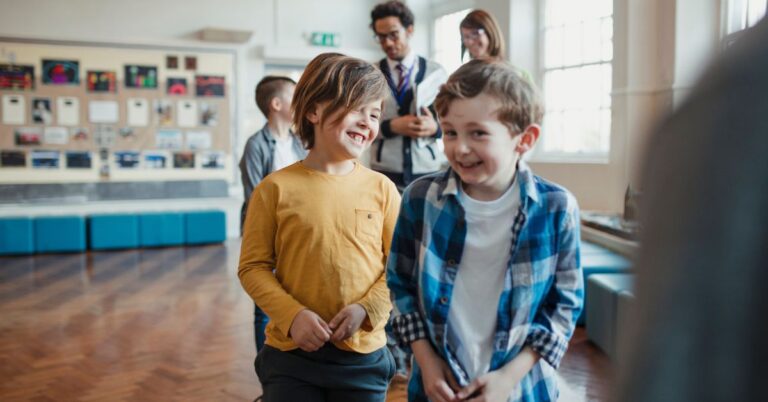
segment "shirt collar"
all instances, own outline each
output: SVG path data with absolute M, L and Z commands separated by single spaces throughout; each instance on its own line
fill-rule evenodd
M 402 61 L 398 61 L 387 58 L 387 62 L 391 71 L 394 72 L 396 71 L 396 66 L 401 63 L 408 69 L 411 69 L 416 61 L 416 55 L 414 50 L 410 50 L 408 54 L 404 57 Z
M 518 161 L 517 178 L 520 187 L 521 195 L 521 199 L 530 198 L 534 203 L 538 203 L 539 199 L 539 194 L 536 188 L 534 177 L 532 172 L 528 166 L 523 160 Z M 449 167 L 446 172 L 439 178 L 438 197 L 441 199 L 449 195 L 457 197 L 459 192 L 459 176 Z

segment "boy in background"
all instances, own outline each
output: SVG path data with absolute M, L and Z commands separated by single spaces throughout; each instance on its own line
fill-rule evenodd
M 268 175 L 305 157 L 306 151 L 297 137 L 292 133 L 290 128 L 292 123 L 290 107 L 296 82 L 289 78 L 277 76 L 266 76 L 257 85 L 255 91 L 255 100 L 258 107 L 267 119 L 267 124 L 247 140 L 244 152 L 240 164 L 241 175 L 244 192 L 244 201 L 241 211 L 241 234 L 252 190 Z M 258 306 L 254 304 L 254 333 L 257 352 L 263 347 L 265 339 L 264 331 L 269 319 Z

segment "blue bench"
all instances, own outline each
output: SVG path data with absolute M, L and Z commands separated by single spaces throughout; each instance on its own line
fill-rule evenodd
M 590 277 L 587 286 L 587 292 L 591 296 L 586 306 L 587 321 L 586 330 L 588 338 L 592 341 L 612 358 L 616 358 L 616 330 L 618 326 L 619 315 L 617 311 L 618 307 L 619 294 L 624 291 L 632 290 L 634 286 L 635 276 L 631 274 L 595 274 Z
M 89 217 L 89 240 L 90 248 L 94 250 L 124 249 L 129 248 L 136 248 L 139 246 L 138 221 L 137 215 L 131 214 L 98 214 Z
M 184 215 L 181 213 L 175 213 L 144 213 L 139 215 L 139 226 L 140 230 L 139 241 L 141 247 L 156 247 L 180 245 L 184 244 L 185 235 L 184 226 Z
M 7 218 L 0 218 L 0 255 L 8 255 L 31 254 L 34 252 L 34 247 L 33 222 L 31 218 L 27 217 L 11 217 Z
M 226 217 L 224 211 L 213 210 L 209 211 L 193 211 L 184 213 L 185 239 L 186 244 L 195 244 L 220 243 L 226 240 Z
M 81 216 L 42 216 L 34 218 L 34 227 L 35 249 L 39 253 L 68 252 L 83 252 L 86 248 L 86 241 L 85 218 Z
M 589 242 L 582 242 L 580 247 L 581 261 L 585 291 L 585 298 L 584 303 L 587 304 L 588 296 L 589 292 L 586 288 L 587 283 L 590 276 L 596 274 L 609 274 L 614 273 L 619 274 L 631 272 L 632 264 L 629 259 L 606 248 Z M 588 319 L 583 311 L 577 322 L 578 325 L 588 325 Z

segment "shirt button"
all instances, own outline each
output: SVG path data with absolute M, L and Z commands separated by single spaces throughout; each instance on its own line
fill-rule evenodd
M 451 267 L 453 267 L 457 265 L 456 261 L 452 259 L 450 259 L 447 261 L 447 265 Z
M 446 297 L 441 297 L 439 301 L 441 302 L 439 303 L 446 305 L 444 304 L 448 304 L 448 298 Z
M 405 151 L 406 154 L 410 153 L 410 149 L 406 148 Z
M 372 214 L 368 214 L 367 217 L 368 219 L 372 219 Z

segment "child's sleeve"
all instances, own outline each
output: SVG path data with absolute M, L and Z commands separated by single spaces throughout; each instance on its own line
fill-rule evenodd
M 384 327 L 390 315 L 392 308 L 390 297 L 390 293 L 386 281 L 386 265 L 379 278 L 363 298 L 359 302 L 364 308 L 368 316 L 368 320 L 364 321 L 362 328 L 367 331 L 371 331 L 376 328 Z M 382 207 L 383 215 L 382 244 L 384 255 L 384 259 L 383 264 L 386 264 L 387 258 L 391 245 L 392 238 L 397 216 L 400 206 L 400 196 L 395 186 L 391 181 L 387 180 L 384 184 L 382 191 L 386 194 L 386 204 Z
M 243 230 L 243 235 L 238 273 L 242 286 L 255 302 L 275 324 L 282 333 L 288 336 L 291 324 L 296 315 L 306 308 L 288 293 L 284 289 L 273 273 L 276 262 L 274 247 L 277 225 L 275 214 L 275 205 L 272 184 L 265 182 L 254 190 L 247 210 L 247 214 Z
M 391 292 L 395 310 L 393 314 L 392 333 L 400 346 L 407 348 L 416 340 L 427 338 L 427 328 L 425 320 L 420 311 L 418 299 L 418 256 L 421 245 L 421 225 L 416 224 L 422 220 L 416 218 L 420 215 L 416 209 L 423 200 L 415 200 L 410 196 L 412 187 L 408 187 L 404 194 L 400 211 L 394 231 L 387 267 L 387 283 Z
M 567 349 L 568 342 L 573 333 L 578 316 L 582 309 L 584 293 L 582 270 L 580 264 L 580 238 L 579 209 L 574 198 L 568 194 L 566 207 L 562 214 L 557 229 L 558 252 L 553 284 L 544 298 L 535 316 L 525 343 L 530 346 L 548 363 L 556 369 L 559 365 L 561 360 Z

